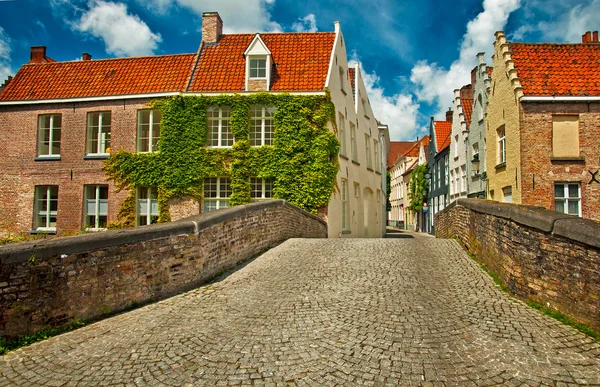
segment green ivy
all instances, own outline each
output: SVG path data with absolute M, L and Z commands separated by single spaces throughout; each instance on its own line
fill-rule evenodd
M 334 133 L 329 130 L 328 122 L 335 126 L 335 109 L 328 93 L 320 96 L 295 96 L 284 94 L 257 93 L 250 95 L 180 96 L 154 101 L 153 107 L 162 110 L 161 135 L 157 153 L 134 153 L 122 151 L 112 155 L 104 164 L 104 171 L 119 189 L 129 189 L 131 193 L 123 204 L 117 221 L 111 227 L 126 227 L 135 224 L 135 187 L 158 186 L 159 222 L 170 221 L 168 201 L 172 198 L 190 195 L 201 201 L 203 194 L 203 179 L 210 177 L 230 177 L 232 193 L 229 200 L 232 206 L 251 202 L 250 176 L 274 180 L 273 194 L 275 198 L 283 199 L 315 214 L 318 208 L 327 205 L 335 185 L 335 178 L 339 167 L 337 159 L 339 143 Z M 204 147 L 208 140 L 207 108 L 211 106 L 228 106 L 232 108 L 229 124 L 236 141 L 232 148 L 221 149 Z M 250 126 L 250 109 L 251 105 L 275 106 L 274 125 L 274 143 L 270 146 L 252 147 L 249 140 Z

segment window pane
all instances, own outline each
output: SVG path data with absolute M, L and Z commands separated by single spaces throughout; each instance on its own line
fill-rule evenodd
M 53 135 L 53 139 L 51 147 L 52 153 L 54 155 L 59 155 L 60 153 L 61 132 L 60 123 L 61 119 L 60 116 L 55 116 L 54 122 Z M 57 128 L 57 120 L 59 125 Z
M 560 184 L 555 184 L 554 190 L 554 194 L 555 198 L 561 198 L 565 197 L 564 192 L 564 185 Z
M 565 213 L 565 200 L 559 199 L 555 199 L 555 211 L 563 213 Z
M 579 214 L 579 200 L 569 200 L 568 203 L 568 214 L 578 216 Z
M 569 194 L 569 198 L 579 198 L 579 185 L 577 184 L 569 184 L 568 186 Z

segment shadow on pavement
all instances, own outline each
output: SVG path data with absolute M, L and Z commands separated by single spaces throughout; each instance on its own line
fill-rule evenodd
M 402 238 L 411 239 L 415 237 L 406 232 L 401 230 L 396 230 L 388 229 L 386 232 L 385 238 Z

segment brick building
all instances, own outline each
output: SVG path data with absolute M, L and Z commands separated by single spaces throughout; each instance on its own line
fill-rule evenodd
M 583 34 L 582 43 L 574 44 L 541 43 L 537 44 L 508 42 L 503 32 L 497 32 L 494 45 L 493 70 L 487 115 L 487 154 L 486 163 L 489 180 L 489 199 L 540 206 L 569 214 L 600 220 L 600 139 L 600 46 L 597 32 Z
M 337 112 L 341 147 L 352 159 L 341 153 L 336 186 L 346 187 L 346 192 L 334 192 L 326 209 L 330 235 L 381 236 L 384 222 L 385 206 L 382 176 L 390 140 L 385 130 L 379 128 L 372 111 L 359 68 L 353 68 L 351 83 L 343 35 L 337 22 L 334 32 L 310 33 L 222 34 L 223 24 L 218 13 L 204 13 L 202 25 L 202 40 L 197 52 L 188 54 L 95 60 L 84 53 L 81 61 L 56 62 L 47 55 L 45 47 L 31 47 L 31 58 L 3 88 L 0 95 L 0 169 L 0 235 L 10 232 L 65 233 L 83 230 L 101 230 L 116 219 L 128 192 L 117 188 L 102 170 L 103 162 L 117 151 L 157 153 L 160 139 L 161 111 L 149 108 L 152 101 L 170 96 L 238 94 L 249 95 L 255 92 L 286 93 L 293 95 L 326 95 L 328 89 Z M 200 203 L 176 197 L 170 202 L 171 220 L 199 212 L 226 207 L 232 190 L 228 179 L 216 177 L 204 181 L 205 199 Z M 135 187 L 136 224 L 140 225 L 157 222 L 159 209 L 157 187 Z M 235 140 L 227 127 L 229 120 L 227 108 L 208 112 L 209 147 L 231 148 Z M 249 112 L 259 127 L 251 129 L 251 146 L 271 145 L 277 135 L 269 107 L 260 107 Z M 258 198 L 270 198 L 277 180 L 253 179 L 252 196 Z M 352 186 L 359 187 L 358 195 L 348 195 Z

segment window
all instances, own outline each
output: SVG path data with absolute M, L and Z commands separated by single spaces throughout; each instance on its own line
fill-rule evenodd
M 40 115 L 38 119 L 38 148 L 37 155 L 40 157 L 47 157 L 60 156 L 61 128 L 62 116 L 59 114 L 52 114 L 50 115 Z
M 507 186 L 507 187 L 502 188 L 503 196 L 503 202 L 510 203 L 512 203 L 512 188 L 511 186 Z
M 348 217 L 349 210 L 348 209 L 348 198 L 347 196 L 348 184 L 347 180 L 343 179 L 342 178 L 341 185 L 341 191 L 342 213 L 342 230 L 348 230 L 349 226 Z
M 85 212 L 84 217 L 85 230 L 99 230 L 106 229 L 107 225 L 108 203 L 108 185 L 86 185 L 84 188 L 84 196 L 85 198 L 84 207 Z
M 365 147 L 367 164 L 367 168 L 373 169 L 372 168 L 372 162 L 370 144 L 370 137 L 367 135 L 365 135 Z
M 340 87 L 343 92 L 344 90 L 344 72 L 345 74 L 343 67 L 341 66 L 339 66 L 339 71 Z
M 552 149 L 554 157 L 579 157 L 579 117 L 575 115 L 560 115 L 552 117 Z
M 484 119 L 484 111 L 482 99 L 482 95 L 480 93 L 477 100 L 478 102 L 479 111 L 478 109 L 478 120 L 481 121 Z
M 376 172 L 380 172 L 381 171 L 381 167 L 380 166 L 381 162 L 379 158 L 379 144 L 377 140 L 373 140 L 374 155 L 375 163 L 375 170 Z
M 111 112 L 96 112 L 88 114 L 87 143 L 86 154 L 91 155 L 107 155 L 110 151 Z
M 444 161 L 445 159 L 445 185 L 448 186 L 449 184 L 449 155 L 447 154 L 446 153 Z
M 267 62 L 266 58 L 262 58 L 258 57 L 259 58 L 250 58 L 249 68 L 250 72 L 250 79 L 262 79 L 266 78 L 266 62 Z
M 232 147 L 234 140 L 229 124 L 229 120 L 231 112 L 231 107 L 209 107 L 207 113 L 209 134 L 208 135 L 208 146 L 213 147 Z
M 56 230 L 57 215 L 58 195 L 58 186 L 35 186 L 35 221 L 34 228 L 38 231 L 55 232 Z
M 160 130 L 161 112 L 157 109 L 147 109 L 143 110 L 138 110 L 138 135 L 137 148 L 138 152 L 156 152 L 158 149 L 158 144 L 160 137 Z
M 441 184 L 441 170 L 440 161 L 439 159 L 436 163 L 437 176 L 436 181 L 437 179 L 437 188 L 440 188 Z
M 231 194 L 230 178 L 224 177 L 219 177 L 217 178 L 208 178 L 204 179 L 204 189 L 203 212 L 207 212 L 229 207 L 229 198 Z
M 339 112 L 338 121 L 339 119 L 338 129 L 339 133 L 340 149 L 340 155 L 344 155 L 345 156 L 347 155 L 346 142 L 345 121 L 345 116 L 340 113 Z
M 275 106 L 255 106 L 257 105 L 251 107 L 250 136 L 250 146 L 273 145 L 274 122 Z
M 255 200 L 268 199 L 273 197 L 273 179 L 261 179 L 252 177 L 251 180 L 251 198 Z
M 158 205 L 158 191 L 157 187 L 138 187 L 137 214 L 137 223 L 139 226 L 157 223 L 159 214 Z
M 361 97 L 361 102 L 363 110 L 363 114 L 368 118 L 369 118 L 367 107 L 366 99 L 362 98 Z
M 454 158 L 457 158 L 459 154 L 458 136 L 457 134 L 454 139 Z
M 461 192 L 466 192 L 466 180 L 467 182 L 466 175 L 466 166 L 461 166 Z
M 581 192 L 579 183 L 555 183 L 554 188 L 554 193 L 555 199 L 554 203 L 555 207 L 555 211 L 572 215 L 581 216 Z
M 503 126 L 497 131 L 498 143 L 498 164 L 501 164 L 506 162 L 506 146 L 505 131 L 505 127 Z
M 357 142 L 356 139 L 356 129 L 355 125 L 351 122 L 350 121 L 351 140 L 352 160 L 356 162 L 358 162 Z
M 354 183 L 354 197 L 358 198 L 360 195 L 360 184 L 358 183 Z M 400 187 L 401 189 L 401 186 Z

